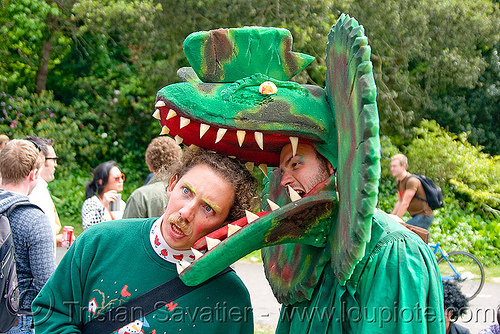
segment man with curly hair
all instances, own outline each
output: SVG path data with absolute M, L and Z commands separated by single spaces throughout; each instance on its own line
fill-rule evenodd
M 444 303 L 445 309 L 445 318 L 446 334 L 470 334 L 470 331 L 466 328 L 460 325 L 455 322 L 460 316 L 467 312 L 468 306 L 467 300 L 460 290 L 460 289 L 456 282 L 449 280 L 445 280 L 443 283 Z
M 153 176 L 147 184 L 135 190 L 130 196 L 127 201 L 123 216 L 124 219 L 129 218 L 149 218 L 161 216 L 164 212 L 168 202 L 167 195 L 165 189 L 168 184 L 169 174 L 170 170 L 179 162 L 182 156 L 182 150 L 175 140 L 166 136 L 154 138 L 146 149 L 145 158 L 146 163 Z
M 107 318 L 110 310 L 118 308 L 117 317 L 129 324 L 117 330 L 121 333 L 129 332 L 130 327 L 137 333 L 192 332 L 215 333 L 253 333 L 253 315 L 248 290 L 233 271 L 218 276 L 184 296 L 165 301 L 154 301 L 158 308 L 149 313 L 141 308 L 134 308 L 132 312 L 123 314 L 119 307 L 131 300 L 178 276 L 176 265 L 192 262 L 197 255 L 190 249 L 198 239 L 234 220 L 244 216 L 244 211 L 255 209 L 257 182 L 246 168 L 236 160 L 215 152 L 199 149 L 187 149 L 183 156 L 181 165 L 174 171 L 166 190 L 169 202 L 164 215 L 160 218 L 138 219 L 105 222 L 92 226 L 77 238 L 40 294 L 33 304 L 36 333 L 80 333 L 85 324 L 100 316 Z

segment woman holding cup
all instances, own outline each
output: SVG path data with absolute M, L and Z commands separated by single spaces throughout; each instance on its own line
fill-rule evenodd
M 82 224 L 84 230 L 93 225 L 105 221 L 121 219 L 125 208 L 125 203 L 121 198 L 120 192 L 123 190 L 123 184 L 125 177 L 118 167 L 116 161 L 107 161 L 99 165 L 94 171 L 93 179 L 87 183 L 85 193 L 86 199 L 82 207 Z

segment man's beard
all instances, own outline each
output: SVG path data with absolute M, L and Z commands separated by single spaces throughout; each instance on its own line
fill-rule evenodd
M 187 224 L 189 223 L 179 215 L 175 214 L 173 214 L 168 217 L 167 222 L 169 224 L 173 224 L 172 228 L 175 232 L 179 233 L 180 232 L 185 235 L 190 235 L 192 231 L 191 224 Z

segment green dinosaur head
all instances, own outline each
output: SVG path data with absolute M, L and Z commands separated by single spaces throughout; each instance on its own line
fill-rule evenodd
M 324 266 L 330 261 L 341 284 L 349 278 L 355 265 L 364 254 L 364 244 L 369 240 L 371 221 L 376 202 L 378 184 L 380 152 L 378 134 L 378 118 L 375 100 L 375 87 L 369 59 L 370 51 L 361 26 L 347 16 L 342 16 L 330 32 L 327 48 L 327 85 L 325 89 L 310 85 L 301 85 L 287 80 L 310 62 L 312 57 L 291 52 L 291 35 L 285 29 L 253 27 L 196 33 L 186 39 L 184 47 L 187 58 L 202 82 L 186 82 L 166 86 L 158 92 L 155 115 L 163 126 L 162 134 L 168 133 L 180 143 L 192 144 L 233 156 L 245 162 L 252 162 L 268 172 L 263 200 L 263 209 L 270 210 L 267 198 L 282 207 L 263 216 L 225 240 L 182 272 L 181 277 L 186 284 L 197 284 L 253 250 L 267 246 L 264 254 L 268 279 L 281 302 L 293 302 L 308 298 Z M 288 143 L 310 143 L 332 163 L 337 172 L 320 190 L 311 195 L 293 202 L 280 184 L 280 169 L 266 168 L 278 166 L 281 149 Z

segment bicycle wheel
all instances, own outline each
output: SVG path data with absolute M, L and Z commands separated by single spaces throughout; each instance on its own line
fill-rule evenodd
M 469 301 L 476 297 L 484 286 L 485 276 L 483 266 L 477 258 L 470 253 L 462 251 L 453 251 L 448 253 L 447 257 L 440 257 L 438 261 L 439 269 L 440 269 L 443 280 L 456 280 L 462 292 L 468 301 Z

